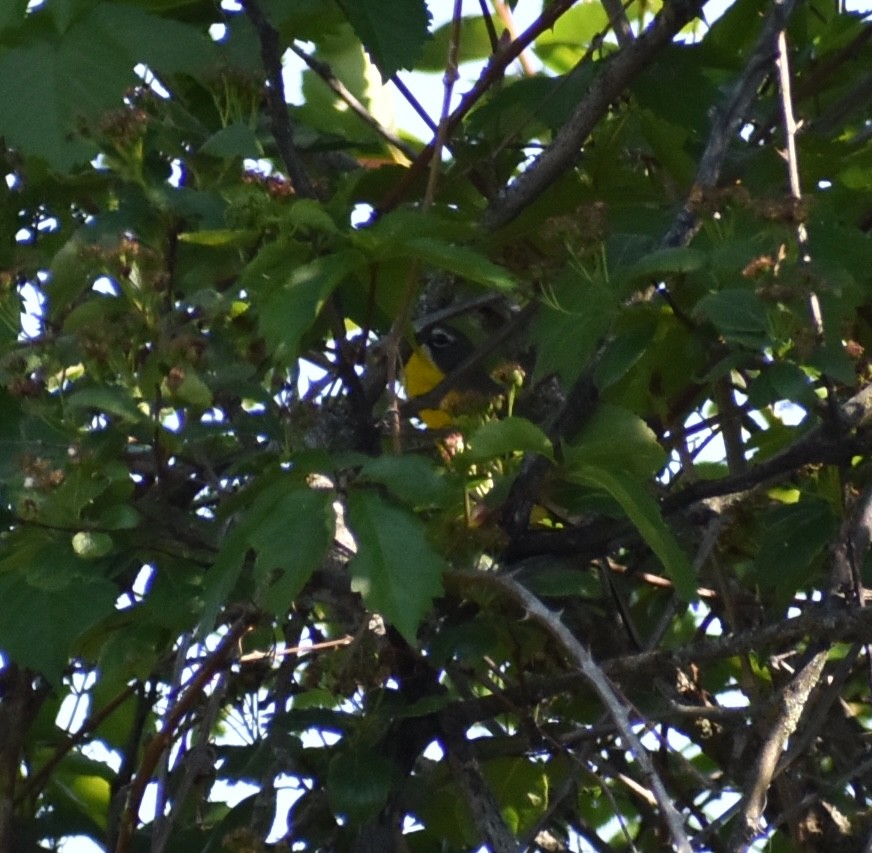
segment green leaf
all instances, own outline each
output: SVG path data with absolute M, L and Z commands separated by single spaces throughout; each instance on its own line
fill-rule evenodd
M 474 250 L 427 237 L 420 237 L 398 244 L 392 253 L 394 257 L 411 257 L 438 268 L 446 270 L 476 283 L 499 290 L 510 291 L 517 287 L 516 281 L 508 271 L 498 266 Z
M 330 761 L 327 778 L 327 791 L 333 814 L 344 816 L 353 825 L 363 823 L 374 817 L 384 806 L 391 789 L 395 770 L 390 760 L 374 750 L 364 749 L 347 749 L 339 752 Z
M 221 158 L 228 159 L 257 158 L 263 156 L 263 151 L 257 136 L 249 126 L 239 123 L 233 123 L 221 129 L 208 138 L 201 148 L 202 153 Z
M 710 320 L 727 340 L 750 346 L 759 346 L 766 342 L 769 328 L 764 304 L 756 294 L 749 290 L 727 289 L 707 296 L 699 301 L 694 310 L 694 315 Z
M 552 443 L 540 428 L 525 418 L 513 416 L 503 419 L 490 421 L 482 426 L 469 439 L 470 449 L 462 455 L 463 460 L 471 463 L 490 459 L 514 452 L 528 452 L 541 454 L 553 462 L 554 457 Z
M 97 121 L 107 110 L 122 108 L 125 90 L 137 81 L 134 70 L 137 63 L 144 63 L 153 69 L 171 73 L 177 71 L 203 71 L 210 66 L 215 47 L 203 33 L 180 22 L 157 17 L 124 3 L 99 3 L 62 33 L 55 33 L 52 39 L 35 36 L 40 23 L 32 16 L 23 29 L 31 34 L 31 42 L 0 53 L 0 135 L 26 153 L 40 156 L 54 168 L 65 171 L 91 158 L 97 149 L 81 135 L 82 124 Z
M 578 377 L 595 351 L 599 342 L 611 324 L 618 307 L 617 297 L 614 289 L 599 269 L 590 270 L 570 267 L 562 273 L 538 310 L 532 324 L 530 336 L 537 353 L 533 382 L 556 372 L 565 385 L 571 385 Z
M 462 491 L 449 481 L 442 470 L 436 467 L 433 462 L 420 456 L 404 455 L 384 455 L 365 462 L 360 472 L 359 479 L 363 482 L 373 482 L 382 484 L 397 498 L 414 509 L 446 506 L 462 496 Z
M 26 10 L 29 4 L 29 0 L 6 0 L 6 2 L 0 5 L 0 31 L 17 26 L 23 22 Z
M 274 489 L 260 496 L 251 512 L 262 516 L 258 525 L 251 533 L 250 544 L 257 552 L 254 573 L 258 588 L 257 602 L 278 617 L 288 613 L 294 599 L 314 572 L 322 563 L 333 541 L 335 530 L 335 515 L 332 504 L 333 496 L 331 491 L 298 487 L 282 495 L 273 503 Z M 267 507 L 259 506 L 267 503 L 272 504 Z
M 93 274 L 93 264 L 87 261 L 84 255 L 87 244 L 83 232 L 81 231 L 73 235 L 60 249 L 55 255 L 49 269 L 50 277 L 46 290 L 48 297 L 48 317 L 56 319 L 68 310 L 83 292 L 91 286 Z M 104 300 L 91 300 L 102 307 Z
M 660 249 L 647 255 L 640 260 L 621 270 L 619 279 L 623 282 L 652 278 L 659 278 L 665 275 L 693 272 L 702 268 L 706 261 L 706 254 L 699 250 L 688 247 L 677 247 Z
M 361 2 L 346 0 L 341 5 L 353 29 L 364 45 L 372 61 L 379 69 L 385 81 L 401 68 L 412 68 L 420 55 L 424 42 L 429 36 L 430 14 L 423 0 L 368 0 Z
M 464 16 L 461 21 L 458 57 L 458 63 L 487 59 L 493 51 L 491 41 L 484 18 L 480 16 Z M 437 73 L 444 71 L 453 34 L 453 22 L 449 21 L 435 30 L 431 39 L 424 44 L 420 59 L 416 64 L 416 70 Z
M 365 264 L 364 256 L 356 250 L 340 250 L 293 269 L 282 284 L 272 290 L 264 299 L 260 312 L 259 325 L 269 348 L 275 353 L 277 358 L 292 358 L 296 356 L 303 335 L 311 328 L 328 298 L 344 279 L 364 268 Z
M 68 755 L 51 777 L 52 794 L 62 802 L 61 809 L 67 808 L 79 812 L 92 822 L 98 830 L 105 831 L 111 796 L 111 771 L 109 767 L 92 762 L 83 765 L 84 756 Z
M 765 521 L 765 527 L 754 561 L 754 573 L 759 582 L 767 587 L 774 588 L 785 598 L 790 598 L 807 579 L 808 570 L 824 552 L 831 538 L 838 529 L 838 521 L 829 503 L 819 498 L 805 497 L 797 503 L 780 506 L 767 514 Z
M 559 72 L 566 72 L 575 67 L 588 50 L 592 40 L 608 27 L 608 16 L 600 3 L 580 3 L 561 15 L 554 26 L 543 31 L 535 41 L 535 51 L 553 69 Z
M 202 409 L 207 408 L 212 405 L 213 395 L 211 390 L 191 366 L 186 366 L 174 372 L 174 377 L 181 376 L 181 380 L 171 382 L 169 378 L 165 378 L 161 385 L 161 391 L 167 398 Z
M 692 565 L 662 518 L 656 501 L 637 483 L 624 473 L 611 471 L 591 465 L 582 464 L 574 466 L 568 474 L 568 480 L 603 490 L 619 503 L 626 515 L 661 562 L 667 574 L 674 584 L 677 595 L 684 601 L 693 601 L 696 597 L 696 577 Z
M 585 424 L 576 440 L 564 448 L 566 465 L 571 469 L 576 465 L 591 465 L 614 471 L 622 471 L 640 479 L 656 474 L 666 462 L 667 454 L 658 442 L 655 434 L 642 419 L 632 412 L 612 404 L 601 402 Z
M 286 613 L 290 603 L 320 563 L 333 539 L 334 523 L 331 492 L 308 489 L 290 477 L 282 476 L 275 482 L 271 482 L 253 497 L 225 538 L 215 562 L 207 576 L 203 613 L 200 623 L 201 635 L 211 631 L 220 608 L 228 602 L 239 579 L 249 551 L 253 548 L 257 553 L 254 568 L 259 603 L 277 615 Z
M 348 522 L 358 544 L 358 552 L 350 564 L 353 589 L 361 594 L 370 610 L 380 613 L 411 643 L 415 643 L 417 629 L 433 600 L 442 590 L 441 578 L 446 567 L 445 561 L 427 542 L 424 525 L 411 513 L 390 503 L 373 490 L 355 490 L 348 495 Z
M 298 199 L 290 208 L 287 215 L 287 222 L 294 226 L 328 234 L 337 235 L 341 233 L 333 219 L 325 209 L 324 205 L 311 199 Z
M 125 389 L 118 387 L 103 387 L 80 388 L 67 396 L 67 405 L 72 409 L 82 409 L 93 410 L 100 414 L 115 415 L 130 422 L 137 422 L 142 420 L 144 416 L 130 397 Z
M 27 556 L 28 574 L 15 570 L 8 559 L 0 562 L 0 649 L 16 663 L 42 673 L 51 682 L 57 684 L 66 665 L 74 640 L 94 623 L 114 611 L 117 589 L 115 585 L 87 570 L 88 564 L 77 558 L 68 547 L 47 546 L 30 550 Z M 53 583 L 43 583 L 40 579 L 49 575 L 55 579 Z

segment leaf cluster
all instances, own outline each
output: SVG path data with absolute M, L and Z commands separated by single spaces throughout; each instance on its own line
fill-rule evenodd
M 774 850 L 862 849 L 870 831 L 868 623 L 871 288 L 869 22 L 835 3 L 737 0 L 708 22 L 699 0 L 483 3 L 466 17 L 435 24 L 424 0 L 245 0 L 238 7 L 199 0 L 11 0 L 0 7 L 0 520 L 0 850 L 49 850 L 69 836 L 86 836 L 107 850 L 340 850 L 744 849 L 761 837 Z M 441 323 L 470 341 L 470 354 L 431 393 L 406 400 L 402 368 L 426 332 Z M 443 71 L 447 108 L 440 114 L 416 92 L 423 72 Z M 392 126 L 393 99 L 426 116 L 427 140 Z M 245 782 L 252 792 L 230 807 L 226 790 Z M 430 409 L 441 409 L 449 428 L 427 428 Z M 459 99 L 449 97 L 458 69 L 468 76 Z M 530 13 L 530 28 L 516 32 L 510 13 Z M 158 805 L 139 810 L 149 785 Z

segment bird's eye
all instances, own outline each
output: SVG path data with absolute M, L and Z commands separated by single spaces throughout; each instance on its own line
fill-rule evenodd
M 435 348 L 443 349 L 448 347 L 455 343 L 456 339 L 454 335 L 442 328 L 436 327 L 429 333 L 427 342 Z

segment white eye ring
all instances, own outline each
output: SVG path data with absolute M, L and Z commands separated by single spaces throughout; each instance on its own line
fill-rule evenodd
M 427 343 L 434 347 L 443 349 L 448 347 L 455 343 L 456 337 L 445 329 L 438 327 L 432 330 L 427 337 Z

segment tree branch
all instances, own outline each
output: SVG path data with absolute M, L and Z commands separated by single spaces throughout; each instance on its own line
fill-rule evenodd
M 538 598 L 516 581 L 507 577 L 497 577 L 494 582 L 523 606 L 526 612 L 544 627 L 547 632 L 561 645 L 571 661 L 596 692 L 616 726 L 627 747 L 632 753 L 643 772 L 669 829 L 675 850 L 690 853 L 692 848 L 683 828 L 683 822 L 654 767 L 647 751 L 633 730 L 628 710 L 603 671 L 596 663 L 589 652 L 573 635 L 557 616 L 545 607 Z
M 250 623 L 249 618 L 242 618 L 231 627 L 218 646 L 205 661 L 183 694 L 164 720 L 161 729 L 151 740 L 147 746 L 135 778 L 131 784 L 120 826 L 115 853 L 125 853 L 129 850 L 138 819 L 140 805 L 146 788 L 163 753 L 171 744 L 182 719 L 192 708 L 209 682 L 221 667 L 225 666 L 243 634 L 248 630 Z
M 788 0 L 770 10 L 753 51 L 728 101 L 721 109 L 715 121 L 697 170 L 697 174 L 686 202 L 662 241 L 663 246 L 687 246 L 700 226 L 695 212 L 697 205 L 703 198 L 705 191 L 716 186 L 719 177 L 722 164 L 730 144 L 734 139 L 763 81 L 770 71 L 772 57 L 776 54 L 776 42 L 778 34 L 793 11 L 795 0 Z
M 614 101 L 633 79 L 651 63 L 654 58 L 686 24 L 699 15 L 704 0 L 673 0 L 667 2 L 646 31 L 606 62 L 573 114 L 560 130 L 553 141 L 537 159 L 508 187 L 492 202 L 481 223 L 487 230 L 494 230 L 508 223 L 544 192 L 562 173 L 574 163 L 586 139 Z
M 309 67 L 349 108 L 356 115 L 386 141 L 412 161 L 417 155 L 416 151 L 397 135 L 381 124 L 336 75 L 330 65 L 308 54 L 293 43 L 288 48 Z
M 827 658 L 827 651 L 817 651 L 781 693 L 777 718 L 772 723 L 768 736 L 760 749 L 749 779 L 736 825 L 730 840 L 728 850 L 738 852 L 747 850 L 749 844 L 760 831 L 760 823 L 766 803 L 766 794 L 786 742 L 796 729 L 812 690 L 818 682 Z
M 817 463 L 838 463 L 860 453 L 867 453 L 872 445 L 872 434 L 864 428 L 872 415 L 872 383 L 863 388 L 837 408 L 837 420 L 841 427 L 837 434 L 827 422 L 811 430 L 782 452 L 750 468 L 743 473 L 714 480 L 699 481 L 661 500 L 661 510 L 664 515 L 669 515 L 711 498 L 733 495 L 782 479 L 805 465 Z M 597 519 L 582 526 L 553 531 L 534 531 L 515 538 L 506 552 L 505 559 L 510 563 L 541 554 L 600 554 L 614 542 L 631 531 L 629 524 Z
M 543 32 L 554 25 L 558 18 L 574 5 L 577 0 L 554 0 L 531 26 L 517 39 L 492 56 L 485 70 L 472 88 L 461 100 L 446 122 L 446 138 L 451 134 L 465 116 L 493 85 L 503 77 L 506 68 Z M 427 168 L 435 152 L 435 143 L 431 142 L 418 156 L 407 171 L 404 177 L 385 198 L 377 211 L 382 214 L 391 210 L 402 201 L 410 187 L 414 186 L 419 178 Z
M 497 801 L 482 774 L 480 767 L 470 744 L 466 739 L 462 722 L 451 720 L 447 715 L 442 718 L 444 743 L 450 766 L 470 806 L 473 817 L 487 849 L 503 853 L 516 853 L 519 846 L 503 820 Z
M 301 197 L 314 198 L 316 194 L 313 186 L 303 166 L 293 141 L 293 127 L 288 111 L 283 80 L 279 36 L 266 17 L 256 0 L 244 0 L 245 10 L 257 33 L 260 43 L 262 61 L 267 75 L 266 106 L 269 115 L 273 135 L 280 155 L 296 193 Z

